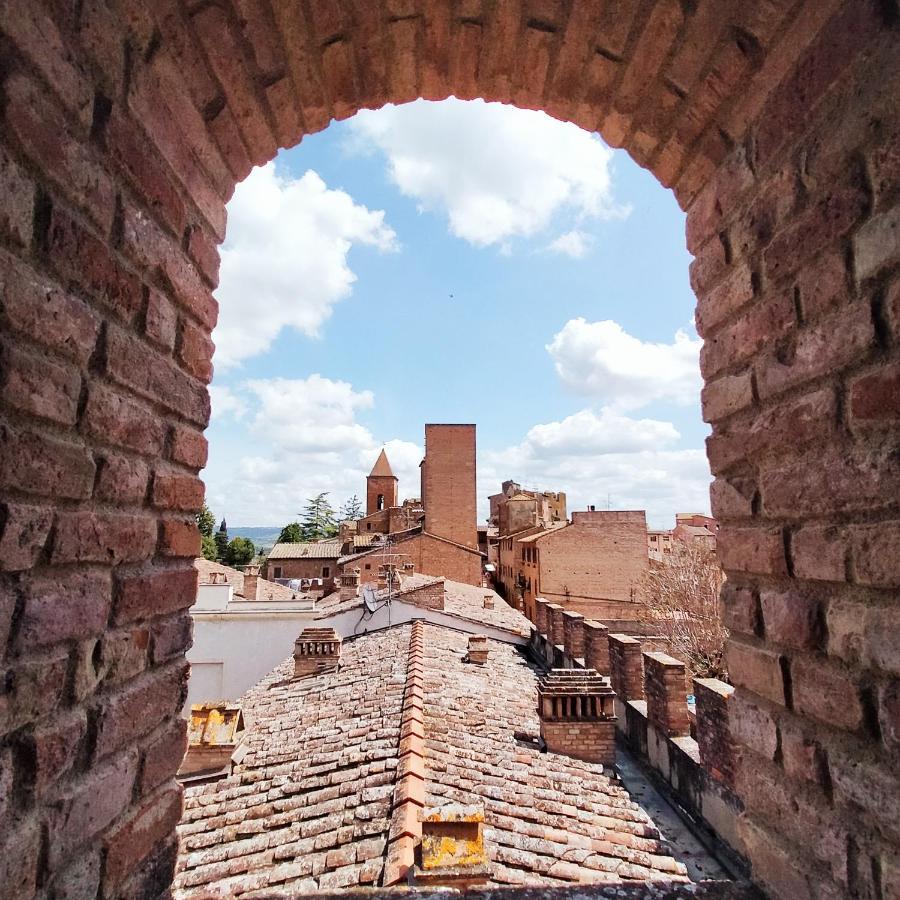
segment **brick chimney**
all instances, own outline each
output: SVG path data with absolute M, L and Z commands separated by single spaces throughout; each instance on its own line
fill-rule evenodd
M 494 595 L 491 593 L 485 593 L 483 599 L 483 608 L 488 609 L 494 609 Z
M 487 661 L 488 657 L 488 650 L 487 637 L 483 635 L 473 635 L 469 637 L 468 646 L 468 662 L 483 666 Z
M 248 600 L 256 600 L 258 595 L 259 566 L 249 565 L 245 567 L 243 574 L 243 596 Z
M 615 764 L 615 727 L 614 694 L 608 683 L 594 669 L 552 669 L 541 681 L 538 688 L 538 712 L 540 719 L 541 735 L 546 744 L 548 751 L 611 767 Z
M 360 567 L 355 567 L 351 570 L 344 570 L 340 577 L 340 601 L 353 599 L 359 595 L 360 577 Z
M 341 653 L 342 639 L 333 628 L 306 628 L 295 641 L 293 657 L 294 661 L 294 678 L 334 671 L 338 668 Z

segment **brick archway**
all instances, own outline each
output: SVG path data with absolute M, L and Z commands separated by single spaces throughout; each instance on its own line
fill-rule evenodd
M 84 894 L 154 896 L 170 881 L 179 793 L 172 781 L 184 737 L 179 718 L 195 576 L 189 562 L 200 548 L 191 514 L 201 504 L 216 284 L 225 202 L 252 165 L 362 107 L 455 94 L 539 108 L 595 131 L 652 170 L 686 210 L 702 357 L 714 513 L 720 518 L 732 674 L 738 686 L 732 723 L 750 764 L 743 766 L 744 834 L 756 879 L 780 897 L 894 896 L 900 889 L 897 762 L 900 757 L 900 618 L 896 610 L 900 549 L 900 287 L 898 264 L 899 57 L 893 0 L 760 1 L 424 0 L 223 0 L 219 3 L 160 0 L 153 15 L 136 0 L 8 0 L 0 21 L 0 291 L 2 419 L 0 423 L 0 736 L 0 896 L 28 896 L 66 883 Z

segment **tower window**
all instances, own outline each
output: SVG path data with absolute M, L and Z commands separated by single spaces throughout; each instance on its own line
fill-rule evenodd
M 384 507 L 384 494 L 377 494 L 377 511 L 381 511 Z

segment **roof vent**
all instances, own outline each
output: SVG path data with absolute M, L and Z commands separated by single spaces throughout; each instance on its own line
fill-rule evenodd
M 346 569 L 341 573 L 340 580 L 340 601 L 350 600 L 359 596 L 360 580 L 360 571 L 359 567 L 355 567 L 350 570 Z
M 249 565 L 245 567 L 243 574 L 243 596 L 248 600 L 256 600 L 258 597 L 258 585 L 260 569 L 259 566 Z
M 485 593 L 483 597 L 483 609 L 494 609 L 494 597 L 492 593 Z
M 337 670 L 340 659 L 342 639 L 333 628 L 306 628 L 295 641 L 293 657 L 294 661 L 294 678 Z
M 538 687 L 538 710 L 541 726 L 541 735 L 549 751 L 611 767 L 615 764 L 615 695 L 608 682 L 593 669 L 553 669 L 543 678 Z
M 480 665 L 485 665 L 488 658 L 488 648 L 487 637 L 484 635 L 471 635 L 468 641 L 468 662 Z
M 467 805 L 453 803 L 437 808 L 425 808 L 420 813 L 422 828 L 421 851 L 421 864 L 417 868 L 415 880 L 417 884 L 442 885 L 465 888 L 486 883 L 490 876 L 491 870 L 484 843 L 484 807 L 480 804 Z

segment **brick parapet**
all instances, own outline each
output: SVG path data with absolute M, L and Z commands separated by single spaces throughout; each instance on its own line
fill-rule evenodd
M 584 621 L 585 651 L 584 655 L 586 667 L 595 669 L 602 674 L 608 676 L 610 672 L 609 632 L 606 626 L 589 619 Z
M 562 606 L 554 603 L 550 603 L 547 608 L 548 616 L 548 626 L 549 634 L 547 635 L 553 645 L 560 647 L 564 647 L 565 641 L 565 627 L 564 610 Z
M 608 638 L 610 678 L 613 690 L 621 700 L 644 700 L 644 682 L 640 640 L 623 634 L 609 634 Z
M 684 663 L 666 654 L 657 652 L 644 652 L 643 656 L 644 672 L 644 691 L 647 704 L 647 715 L 649 723 L 667 736 L 672 737 L 688 735 L 690 731 L 687 702 L 686 679 L 686 672 Z
M 703 679 L 693 678 L 696 717 L 695 730 L 701 762 L 710 773 L 730 788 L 734 789 L 737 758 L 735 742 L 731 731 L 729 713 L 729 703 L 734 693 L 734 687 L 716 679 Z
M 585 655 L 585 643 L 584 616 L 574 611 L 563 610 L 564 632 L 564 646 L 566 654 L 573 659 L 583 659 Z
M 537 631 L 549 639 L 551 638 L 550 613 L 549 609 L 550 603 L 546 599 L 538 597 L 535 601 L 535 626 Z

